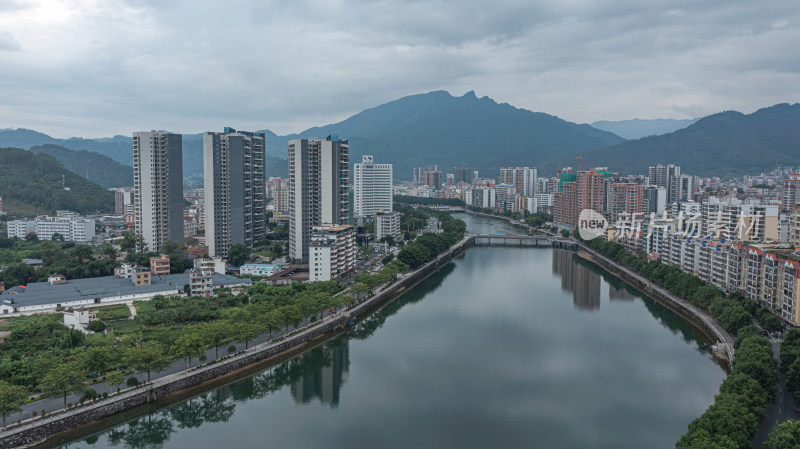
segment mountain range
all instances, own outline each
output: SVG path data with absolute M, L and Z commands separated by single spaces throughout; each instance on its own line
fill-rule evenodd
M 487 97 L 479 98 L 471 91 L 460 97 L 455 97 L 444 91 L 435 91 L 429 93 L 409 96 L 363 111 L 339 123 L 309 129 L 297 134 L 282 136 L 267 133 L 269 153 L 284 158 L 288 139 L 315 137 L 324 138 L 331 133 L 350 140 L 350 162 L 361 162 L 361 155 L 373 155 L 378 163 L 394 163 L 395 180 L 411 179 L 414 167 L 438 164 L 443 172 L 452 172 L 455 166 L 464 163 L 488 176 L 496 177 L 499 167 L 510 165 L 535 165 L 539 162 L 551 159 L 554 153 L 569 153 L 601 148 L 624 141 L 618 135 L 594 128 L 589 125 L 569 122 L 552 115 L 520 109 L 505 103 L 498 103 Z
M 624 173 L 645 173 L 648 165 L 659 163 L 681 164 L 683 172 L 707 176 L 732 176 L 769 170 L 781 165 L 796 165 L 800 158 L 800 118 L 797 105 L 780 104 L 747 115 L 732 111 L 712 115 L 693 122 L 677 120 L 634 120 L 614 122 L 595 122 L 596 127 L 569 122 L 552 115 L 522 109 L 484 97 L 479 98 L 471 91 L 457 98 L 442 90 L 405 97 L 361 112 L 341 122 L 308 129 L 296 134 L 280 136 L 265 128 L 267 152 L 267 175 L 286 177 L 287 173 L 287 141 L 294 138 L 325 137 L 331 133 L 350 141 L 350 163 L 360 162 L 362 155 L 373 155 L 377 163 L 394 163 L 395 180 L 410 180 L 413 167 L 438 164 L 443 172 L 452 172 L 454 166 L 464 163 L 480 172 L 481 176 L 496 177 L 500 166 L 537 165 L 541 176 L 551 176 L 557 168 L 576 165 L 575 156 L 584 155 L 583 167 L 602 166 Z M 0 130 L 0 146 L 27 148 L 47 144 L 58 145 L 69 149 L 95 151 L 127 166 L 131 165 L 131 138 L 123 136 L 100 139 L 58 139 L 31 130 Z M 202 134 L 183 134 L 184 177 L 192 185 L 202 185 Z M 628 140 L 608 130 L 628 136 L 655 135 Z M 65 155 L 55 154 L 65 166 L 69 165 Z M 90 170 L 89 178 L 100 180 Z
M 778 166 L 797 167 L 800 163 L 800 103 L 771 106 L 746 115 L 735 111 L 727 111 L 708 116 L 685 128 L 663 135 L 647 137 L 622 143 L 599 150 L 584 152 L 583 167 L 606 166 L 613 170 L 628 173 L 646 173 L 649 165 L 672 163 L 681 165 L 682 172 L 705 176 L 731 177 L 770 171 Z M 574 165 L 574 158 L 561 158 L 567 160 L 555 160 L 545 165 L 551 168 L 569 160 L 568 165 Z

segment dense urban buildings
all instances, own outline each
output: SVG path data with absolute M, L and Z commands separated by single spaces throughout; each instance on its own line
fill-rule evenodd
M 571 171 L 559 171 L 559 191 L 554 194 L 554 223 L 560 226 L 576 227 L 580 212 L 585 209 L 591 209 L 599 213 L 603 210 L 604 178 L 610 176 L 610 173 L 592 169 L 575 173 Z
M 95 236 L 95 220 L 81 217 L 63 217 L 39 216 L 30 220 L 14 220 L 7 222 L 7 232 L 9 238 L 17 237 L 23 240 L 29 233 L 34 233 L 39 240 L 53 240 L 54 236 L 59 236 L 65 241 L 86 243 L 93 240 Z
M 473 169 L 464 164 L 460 167 L 454 167 L 454 174 L 453 178 L 454 184 L 462 183 L 471 184 L 475 178 Z
M 393 169 L 391 164 L 376 164 L 371 155 L 364 155 L 361 163 L 354 164 L 353 174 L 354 190 L 354 217 L 371 217 L 377 212 L 392 212 L 393 208 L 392 187 Z
M 536 193 L 537 179 L 537 171 L 536 167 L 501 167 L 499 183 L 509 185 L 514 187 L 517 194 L 527 197 L 534 197 Z
M 255 133 L 240 131 L 226 127 L 223 132 L 207 132 L 203 134 L 204 174 L 205 190 L 205 233 L 209 256 L 227 256 L 230 245 L 241 244 L 252 248 L 254 242 L 264 238 L 266 234 L 265 136 L 263 133 Z
M 680 167 L 673 164 L 665 165 L 660 165 L 650 166 L 648 172 L 649 185 L 654 185 L 658 187 L 666 189 L 667 199 L 667 203 L 671 204 L 679 200 L 681 193 L 681 176 Z
M 182 161 L 182 135 L 153 130 L 148 132 L 133 132 L 134 197 L 135 232 L 143 238 L 149 251 L 158 251 L 166 240 L 183 241 L 183 194 Z
M 290 198 L 289 245 L 289 256 L 298 263 L 308 263 L 311 227 L 325 224 L 347 224 L 349 212 L 348 184 L 349 180 L 349 146 L 347 140 L 339 140 L 335 134 L 323 140 L 314 138 L 290 140 L 288 145 L 289 159 L 289 194 Z

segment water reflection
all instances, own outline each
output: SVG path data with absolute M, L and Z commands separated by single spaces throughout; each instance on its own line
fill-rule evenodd
M 558 249 L 554 249 L 552 259 L 552 271 L 561 277 L 561 285 L 563 290 L 572 292 L 574 306 L 579 309 L 589 311 L 599 309 L 600 305 L 600 298 L 601 276 L 589 267 L 580 263 L 581 259 L 576 256 L 574 252 Z
M 241 447 L 283 446 L 344 448 L 355 444 L 379 447 L 424 447 L 426 442 L 447 440 L 441 447 L 487 447 L 500 440 L 513 447 L 540 440 L 543 447 L 584 448 L 666 447 L 710 402 L 720 382 L 678 338 L 664 338 L 663 325 L 698 347 L 696 333 L 667 309 L 573 252 L 550 249 L 476 249 L 446 266 L 411 290 L 334 338 L 276 366 L 173 405 L 156 404 L 152 413 L 69 443 L 70 447 L 162 448 L 211 448 L 233 443 Z M 488 310 L 486 301 L 496 289 L 491 280 L 507 275 L 515 263 L 526 263 L 518 273 L 534 272 L 535 278 L 504 287 L 508 300 Z M 609 300 L 600 312 L 601 280 L 608 283 Z M 552 251 L 552 270 L 561 280 L 545 270 L 550 255 L 541 251 Z M 409 304 L 417 304 L 395 320 L 387 320 Z M 531 302 L 530 289 L 541 285 L 541 293 Z M 363 433 L 365 444 L 351 438 Z M 572 295 L 574 308 L 564 303 Z M 58 446 L 58 441 L 48 441 L 46 447 Z M 648 429 L 635 435 L 629 430 Z M 226 422 L 225 426 L 203 425 Z M 660 325 L 648 319 L 651 314 Z
M 341 386 L 345 380 L 345 374 L 349 369 L 349 347 L 346 339 L 337 339 L 333 343 L 323 346 L 321 351 L 311 351 L 303 354 L 294 362 L 301 367 L 302 373 L 297 380 L 293 381 L 291 385 L 291 394 L 297 404 L 305 404 L 316 398 L 323 404 L 327 404 L 334 408 L 338 406 Z

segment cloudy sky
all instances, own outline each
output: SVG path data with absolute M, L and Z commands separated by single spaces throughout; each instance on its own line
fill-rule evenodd
M 326 0 L 308 1 L 102 0 L 0 0 L 0 128 L 27 127 L 58 136 L 100 137 L 156 128 L 188 133 L 215 130 L 227 125 L 243 129 L 271 129 L 280 135 L 338 121 L 362 110 L 408 95 L 442 89 L 459 96 L 469 90 L 526 109 L 550 113 L 577 123 L 635 118 L 690 118 L 733 108 L 746 113 L 777 103 L 800 101 L 800 0 L 674 0 L 664 1 L 620 0 Z

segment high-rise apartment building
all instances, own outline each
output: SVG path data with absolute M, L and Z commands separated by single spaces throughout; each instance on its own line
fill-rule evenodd
M 791 211 L 800 201 L 800 174 L 789 174 L 788 178 L 783 180 L 783 188 L 782 209 L 784 210 Z
M 153 130 L 148 132 L 133 132 L 134 198 L 135 232 L 143 238 L 149 251 L 158 251 L 166 240 L 183 241 L 183 190 L 182 167 L 182 135 Z
M 289 231 L 290 239 L 289 256 L 299 263 L 307 263 L 309 259 L 310 234 L 312 227 L 324 224 L 347 224 L 349 212 L 348 186 L 349 178 L 349 146 L 347 140 L 339 140 L 335 134 L 323 140 L 314 138 L 290 140 L 288 145 L 290 210 Z
M 681 174 L 680 167 L 673 164 L 665 165 L 660 164 L 655 166 L 650 166 L 648 170 L 648 184 L 666 189 L 667 197 L 667 204 L 671 204 L 680 200 L 681 188 Z
M 643 216 L 648 218 L 652 214 L 661 214 L 665 211 L 666 203 L 666 189 L 652 185 L 644 187 L 642 207 L 643 207 Z
M 135 215 L 134 192 L 133 188 L 127 187 L 114 189 L 115 201 L 115 213 L 123 216 L 124 221 L 126 225 L 135 223 Z
M 393 212 L 392 188 L 393 168 L 392 164 L 375 164 L 372 156 L 366 155 L 362 157 L 362 162 L 354 164 L 353 180 L 354 184 L 354 216 L 359 217 L 373 216 L 377 212 Z
M 277 189 L 273 191 L 273 214 L 275 221 L 282 222 L 288 221 L 290 216 L 290 191 L 288 187 Z
M 501 167 L 499 183 L 511 185 L 515 188 L 517 194 L 527 197 L 535 197 L 537 190 L 537 171 L 536 167 Z
M 469 184 L 471 184 L 475 178 L 474 170 L 464 164 L 460 167 L 454 167 L 454 185 L 462 182 Z
M 441 187 L 442 183 L 442 175 L 441 171 L 436 170 L 432 171 L 425 171 L 423 174 L 423 184 L 432 188 L 437 189 Z
M 561 226 L 576 227 L 580 212 L 585 209 L 591 209 L 599 213 L 603 211 L 603 201 L 604 179 L 609 173 L 593 169 L 576 173 L 569 171 L 559 172 L 559 192 L 554 194 L 554 223 Z
M 612 199 L 611 220 L 614 221 L 619 220 L 622 213 L 633 215 L 640 218 L 643 211 L 643 206 L 644 186 L 639 184 L 625 183 L 616 183 L 612 185 Z
M 266 234 L 265 134 L 245 132 L 226 127 L 223 132 L 207 132 L 203 134 L 205 198 L 205 234 L 210 256 L 227 257 L 230 246 L 240 244 L 250 247 L 258 240 L 263 239 Z

